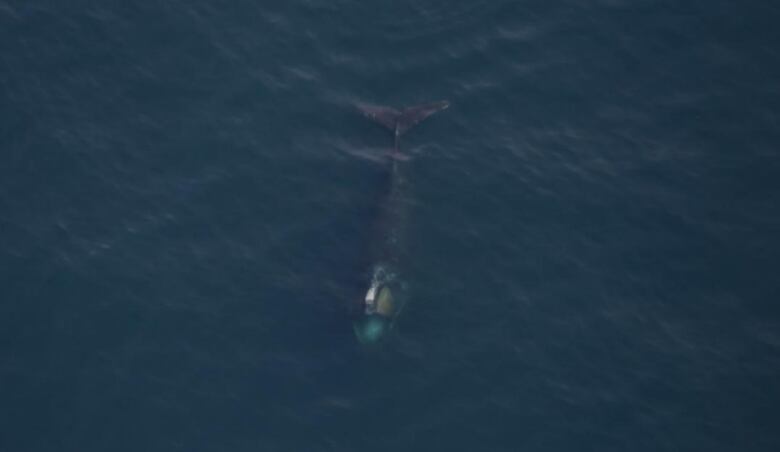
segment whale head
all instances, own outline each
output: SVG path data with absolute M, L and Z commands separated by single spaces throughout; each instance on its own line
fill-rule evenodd
M 365 296 L 364 305 L 365 310 L 361 318 L 356 321 L 354 325 L 355 334 L 360 342 L 364 344 L 370 344 L 377 343 L 384 339 L 391 328 L 391 320 L 395 312 L 395 305 L 391 290 L 387 285 L 372 285 Z

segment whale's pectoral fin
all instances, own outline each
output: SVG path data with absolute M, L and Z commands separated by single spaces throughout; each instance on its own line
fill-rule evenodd
M 385 107 L 366 104 L 357 104 L 356 107 L 362 114 L 380 124 L 390 130 L 395 131 L 398 119 L 401 115 L 401 112 L 391 107 Z
M 445 109 L 449 107 L 449 102 L 445 100 L 405 108 L 400 114 L 397 120 L 397 125 L 398 131 L 401 135 L 431 115 L 437 112 Z

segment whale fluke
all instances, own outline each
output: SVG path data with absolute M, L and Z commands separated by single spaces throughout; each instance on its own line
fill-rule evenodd
M 431 115 L 437 112 L 445 109 L 449 107 L 449 101 L 438 101 L 430 103 L 405 108 L 397 120 L 397 132 L 401 135 Z
M 380 124 L 390 130 L 395 131 L 397 120 L 402 113 L 391 107 L 387 107 L 364 104 L 357 104 L 356 106 L 361 113 L 370 119 Z
M 377 106 L 365 104 L 358 104 L 357 107 L 364 115 L 392 131 L 397 135 L 401 135 L 429 116 L 437 112 L 445 109 L 449 107 L 449 101 L 438 101 L 429 103 L 408 107 L 400 111 L 390 107 Z

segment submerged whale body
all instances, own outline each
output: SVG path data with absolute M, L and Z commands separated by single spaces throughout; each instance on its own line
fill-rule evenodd
M 400 110 L 394 108 L 362 104 L 356 107 L 365 115 L 394 133 L 394 145 L 389 161 L 390 187 L 381 204 L 380 215 L 373 245 L 372 267 L 368 290 L 364 297 L 358 304 L 358 316 L 353 325 L 358 340 L 365 344 L 377 343 L 386 337 L 403 306 L 402 286 L 404 285 L 400 276 L 399 258 L 403 245 L 402 239 L 406 213 L 406 185 L 399 162 L 409 160 L 400 150 L 400 136 L 431 115 L 449 107 L 448 101 L 438 101 L 404 108 Z

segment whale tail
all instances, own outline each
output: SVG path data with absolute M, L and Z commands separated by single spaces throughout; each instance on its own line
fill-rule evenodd
M 358 104 L 357 107 L 362 114 L 394 132 L 397 138 L 409 130 L 429 116 L 437 112 L 445 109 L 449 107 L 449 102 L 445 100 L 418 105 L 405 108 L 400 111 L 391 107 L 387 107 L 364 104 Z

